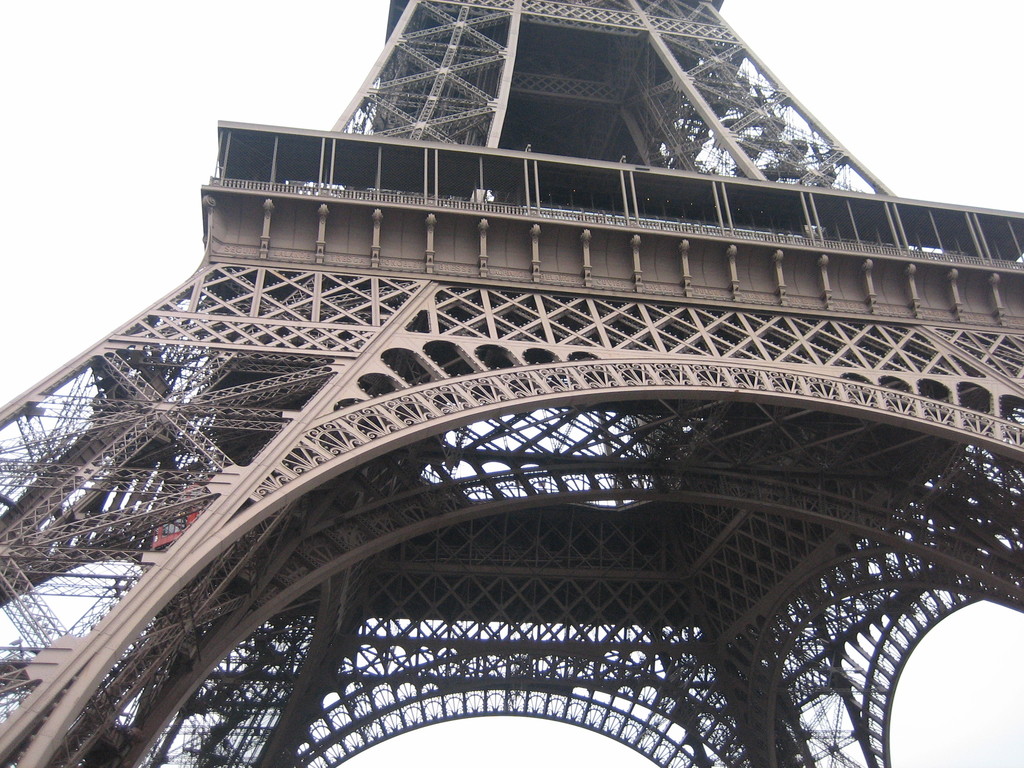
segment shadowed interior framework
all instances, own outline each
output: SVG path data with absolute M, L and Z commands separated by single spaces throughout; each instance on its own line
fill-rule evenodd
M 1024 216 L 895 198 L 782 86 L 709 3 L 662 0 L 393 0 L 387 47 L 333 132 L 222 123 L 216 175 L 203 188 L 205 255 L 197 273 L 0 413 L 0 599 L 20 638 L 0 652 L 0 763 L 36 768 L 330 768 L 388 738 L 441 721 L 507 713 L 590 728 L 672 768 L 891 768 L 888 738 L 895 684 L 916 643 L 949 613 L 980 599 L 1019 609 L 1024 601 Z

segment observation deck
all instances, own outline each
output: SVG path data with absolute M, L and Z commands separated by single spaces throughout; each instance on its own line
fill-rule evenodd
M 667 300 L 723 301 L 933 321 L 1024 326 L 1024 214 L 903 199 L 891 196 L 759 181 L 510 150 L 222 122 L 218 171 L 205 190 L 209 207 L 207 259 L 213 262 L 264 259 L 281 264 L 322 264 L 331 269 L 429 275 L 454 282 L 540 283 L 565 289 L 658 295 Z

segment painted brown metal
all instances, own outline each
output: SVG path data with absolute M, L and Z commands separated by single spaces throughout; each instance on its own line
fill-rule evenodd
M 980 598 L 1019 608 L 1024 598 L 1021 513 L 1024 393 L 1023 215 L 906 200 L 838 187 L 855 175 L 879 193 L 885 190 L 789 97 L 708 4 L 622 0 L 416 0 L 394 4 L 390 44 L 341 124 L 371 136 L 222 123 L 218 175 L 203 189 L 207 252 L 196 275 L 4 411 L 0 467 L 0 583 L 23 642 L 2 656 L 0 760 L 27 766 L 328 766 L 418 725 L 486 714 L 526 714 L 581 725 L 619 740 L 664 766 L 889 766 L 887 735 L 895 681 L 917 641 L 949 612 Z M 594 131 L 555 137 L 555 122 L 528 132 L 538 99 L 560 112 L 618 105 L 620 136 L 598 152 Z M 614 48 L 643 80 L 614 65 L 603 82 L 570 77 L 564 59 L 521 55 L 563 35 L 563 42 Z M 89 597 L 93 608 L 68 632 L 50 597 Z M 758 74 L 760 107 L 744 116 L 735 84 Z M 813 130 L 814 149 L 777 127 L 796 114 Z M 685 152 L 699 134 L 724 166 Z M 729 50 L 696 66 L 686 56 Z M 751 137 L 775 136 L 772 153 Z

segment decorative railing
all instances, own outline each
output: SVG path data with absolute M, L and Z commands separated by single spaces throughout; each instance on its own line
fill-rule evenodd
M 458 198 L 425 196 L 421 194 L 373 189 L 350 189 L 332 185 L 308 183 L 280 183 L 226 178 L 211 180 L 210 185 L 246 191 L 347 200 L 386 205 L 412 206 L 506 216 L 541 218 L 557 221 L 643 230 L 723 239 L 751 241 L 783 246 L 836 251 L 956 264 L 964 264 L 990 268 L 1024 270 L 1024 263 L 1003 260 L 997 261 L 975 257 L 956 250 L 905 249 L 894 246 L 855 240 L 827 238 L 813 238 L 798 234 L 764 228 L 730 227 L 692 221 L 630 216 L 608 212 L 545 206 L 529 206 L 490 202 L 476 202 Z

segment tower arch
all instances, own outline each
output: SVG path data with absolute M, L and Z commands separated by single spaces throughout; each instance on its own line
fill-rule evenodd
M 808 768 L 857 748 L 870 768 L 883 768 L 893 673 L 914 636 L 964 600 L 1020 601 L 1021 349 L 1020 215 L 896 199 L 793 98 L 707 2 L 412 0 L 394 3 L 391 42 L 342 122 L 353 134 L 222 124 L 216 176 L 204 189 L 205 259 L 197 275 L 4 411 L 0 439 L 0 569 L 5 599 L 34 640 L 0 661 L 0 760 L 42 766 L 161 764 L 177 735 L 146 756 L 145 745 L 163 733 L 191 734 L 199 763 L 299 758 L 287 726 L 339 708 L 301 694 L 332 679 L 356 712 L 368 702 L 340 684 L 369 673 L 407 669 L 416 680 L 374 680 L 380 706 L 360 727 L 379 728 L 443 702 L 424 686 L 464 647 L 462 674 L 442 679 L 456 697 L 537 687 L 547 702 L 565 694 L 541 674 L 597 660 L 626 684 L 601 690 L 597 678 L 575 678 L 602 720 L 647 708 L 635 744 L 692 763 Z M 96 563 L 131 564 L 103 593 L 115 607 L 84 637 L 67 639 L 34 598 L 55 580 L 84 592 Z M 548 657 L 529 631 L 572 629 L 572 652 Z M 318 756 L 359 732 L 324 719 Z M 384 666 L 351 662 L 343 648 L 388 659 Z M 817 721 L 838 713 L 848 719 L 828 737 Z M 505 682 L 479 675 L 488 660 Z

